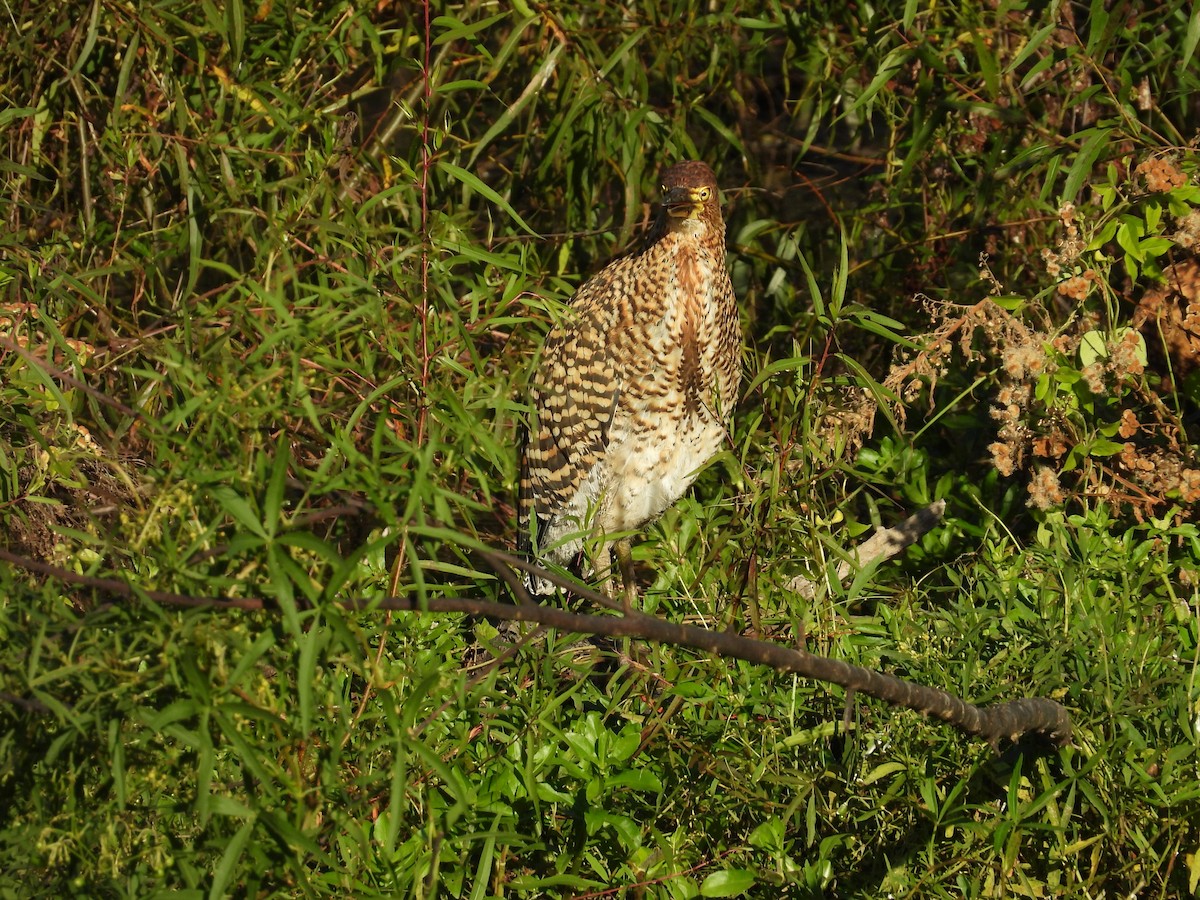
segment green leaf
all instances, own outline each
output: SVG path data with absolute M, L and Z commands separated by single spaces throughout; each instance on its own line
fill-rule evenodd
M 700 888 L 701 896 L 706 897 L 735 897 L 742 894 L 751 888 L 756 883 L 756 876 L 752 871 L 744 869 L 732 869 L 712 874 L 705 878 Z
M 242 853 L 246 846 L 256 826 L 256 820 L 252 818 L 242 825 L 226 845 L 224 851 L 213 875 L 208 896 L 210 900 L 221 900 L 226 896 L 235 876 L 236 868 Z
M 895 77 L 897 73 L 908 65 L 915 54 L 909 45 L 893 48 L 885 58 L 875 76 L 865 89 L 854 100 L 851 106 L 852 111 L 857 112 L 869 109 L 872 101 L 879 92 Z
M 245 28 L 244 9 L 242 0 L 224 0 L 226 37 L 229 43 L 231 59 L 235 65 L 241 63 L 245 39 Z
M 1121 223 L 1115 218 L 1109 218 L 1102 225 L 1095 233 L 1087 246 L 1089 252 L 1094 251 L 1099 249 L 1112 240 L 1116 233 Z
M 648 793 L 657 793 L 662 791 L 662 781 L 650 771 L 643 769 L 627 769 L 606 777 L 607 786 L 611 789 L 621 788 Z
M 778 374 L 804 368 L 812 363 L 811 358 L 804 356 L 795 356 L 772 361 L 760 370 L 744 391 L 744 396 L 749 396 L 759 387 Z
M 864 330 L 886 339 L 888 342 L 915 349 L 917 345 L 911 340 L 900 333 L 905 328 L 904 324 L 890 317 L 881 314 L 869 308 L 855 305 L 842 311 L 843 316 L 853 321 Z
M 784 739 L 784 746 L 791 747 L 806 746 L 826 741 L 835 736 L 840 728 L 840 722 L 829 721 L 815 727 L 796 732 Z
M 448 175 L 466 185 L 493 203 L 510 216 L 515 223 L 530 235 L 539 236 L 523 220 L 503 197 L 474 174 L 445 160 L 439 160 L 437 166 Z
M 633 30 L 613 52 L 600 69 L 596 77 L 601 81 L 607 79 L 611 72 L 650 31 L 648 27 L 641 27 Z
M 818 317 L 826 319 L 827 313 L 827 308 L 815 275 L 807 259 L 804 254 L 798 252 L 797 257 L 805 274 L 806 282 L 811 300 L 815 311 Z
M 326 630 L 318 624 L 314 625 L 292 639 L 300 645 L 295 687 L 299 706 L 299 726 L 301 734 L 307 734 L 311 731 L 315 705 L 315 675 L 320 654 L 328 645 Z
M 780 848 L 785 831 L 783 822 L 776 816 L 772 816 L 753 830 L 747 839 L 750 845 L 759 849 L 771 850 Z
M 17 119 L 34 115 L 37 111 L 36 107 L 8 107 L 0 110 L 0 129 L 7 127 L 10 123 Z M 32 169 L 29 171 L 36 171 L 36 169 Z
M 1030 36 L 1020 50 L 1005 68 L 1005 75 L 1010 74 L 1018 70 L 1031 55 L 1038 52 L 1046 40 L 1059 26 L 1057 21 L 1052 20 Z M 1045 53 L 1041 59 L 1047 60 L 1052 64 L 1058 60 L 1055 53 Z M 1024 80 L 1028 80 L 1031 73 L 1027 73 Z M 1022 89 L 1026 85 L 1022 82 Z
M 508 11 L 469 23 L 465 23 L 449 15 L 440 15 L 433 18 L 431 26 L 441 31 L 432 43 L 436 46 L 455 40 L 462 39 L 473 39 L 481 32 L 485 32 L 492 26 L 509 16 Z M 472 40 L 476 47 L 480 45 Z
M 277 441 L 273 457 L 271 473 L 264 499 L 263 524 L 267 533 L 273 536 L 279 531 L 282 525 L 282 508 L 290 460 L 289 451 L 290 435 L 282 433 Z
M 907 766 L 902 763 L 896 762 L 887 762 L 877 766 L 860 781 L 863 786 L 870 785 L 899 771 L 907 770 Z
M 1200 40 L 1200 11 L 1194 3 L 1191 12 L 1187 17 L 1188 25 L 1185 35 L 1181 44 L 1181 61 L 1179 67 L 1179 71 L 1189 71 L 1190 61 Z
M 1163 255 L 1176 246 L 1174 241 L 1165 237 L 1148 237 L 1139 242 L 1140 258 L 1144 261 L 1148 258 L 1153 259 Z
M 1107 342 L 1104 332 L 1093 330 L 1084 334 L 1081 338 L 1078 352 L 1081 365 L 1085 367 L 1091 365 L 1097 361 L 1108 357 Z
M 1088 456 L 1095 457 L 1105 457 L 1121 454 L 1124 450 L 1124 443 L 1117 442 L 1101 438 L 1092 441 L 1085 445 L 1085 451 Z
M 98 37 L 98 25 L 102 5 L 99 1 L 91 3 L 90 17 L 82 45 L 74 55 L 74 61 L 68 77 L 74 79 L 82 72 L 96 44 Z
M 439 84 L 435 91 L 440 94 L 449 94 L 465 90 L 487 90 L 487 84 L 476 79 L 463 79 Z
M 1111 145 L 1111 134 L 1113 129 L 1109 127 L 1097 127 L 1081 133 L 1086 136 L 1080 149 L 1068 173 L 1061 197 L 1061 201 L 1073 201 L 1091 174 L 1094 164 L 1102 152 Z
M 975 51 L 980 73 L 982 76 L 990 99 L 995 99 L 999 93 L 999 68 L 996 55 L 989 45 L 991 37 L 983 32 L 972 30 L 971 35 L 972 45 Z
M 1025 308 L 1029 302 L 1027 298 L 1019 295 L 991 296 L 991 301 L 1001 308 L 1009 312 L 1016 312 Z
M 1123 216 L 1122 221 L 1116 232 L 1117 243 L 1125 252 L 1127 256 L 1138 261 L 1142 261 L 1141 239 L 1144 233 L 1144 223 L 1139 219 L 1129 216 Z
M 1162 213 L 1162 207 L 1160 203 L 1153 201 L 1147 201 L 1142 207 L 1147 232 L 1154 232 L 1158 230 L 1161 221 Z
M 268 535 L 259 516 L 252 507 L 234 488 L 222 485 L 211 488 L 211 493 L 213 497 L 230 517 L 239 525 L 259 538 L 266 539 Z
M 694 681 L 682 681 L 677 683 L 665 693 L 687 699 L 696 700 L 703 700 L 710 699 L 715 696 L 713 690 L 709 685 Z

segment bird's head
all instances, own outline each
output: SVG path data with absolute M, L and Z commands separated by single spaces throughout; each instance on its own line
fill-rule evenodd
M 719 194 L 714 173 L 705 163 L 694 161 L 678 163 L 664 171 L 661 182 L 662 206 L 669 230 L 699 232 L 706 226 L 723 235 L 723 223 L 721 218 Z

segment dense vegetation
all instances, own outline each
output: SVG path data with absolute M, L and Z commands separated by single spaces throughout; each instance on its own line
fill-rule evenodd
M 777 3 L 355 3 L 16 2 L 6 5 L 0 142 L 0 677 L 0 896 L 337 896 L 1182 897 L 1200 889 L 1200 270 L 1199 19 L 1189 3 Z M 747 332 L 744 390 L 730 447 L 637 546 L 644 609 L 660 617 L 758 634 L 986 701 L 1041 695 L 1064 702 L 1077 721 L 1073 747 L 1001 754 L 920 716 L 860 700 L 845 734 L 840 691 L 679 648 L 581 645 L 576 634 L 540 634 L 494 663 L 495 625 L 448 615 L 349 612 L 340 601 L 391 596 L 508 598 L 471 546 L 512 546 L 517 432 L 541 337 L 579 281 L 633 239 L 648 213 L 659 167 L 686 156 L 710 162 L 725 189 L 731 267 Z M 939 498 L 948 516 L 901 559 L 839 583 L 831 575 L 849 545 Z M 162 595 L 266 601 L 265 610 L 169 605 Z M 796 592 L 797 578 L 823 584 L 814 598 Z M 130 597 L 81 576 L 131 584 Z

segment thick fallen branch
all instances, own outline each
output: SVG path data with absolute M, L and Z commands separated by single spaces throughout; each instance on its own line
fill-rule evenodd
M 871 536 L 850 551 L 851 559 L 842 560 L 836 571 L 837 579 L 843 583 L 853 571 L 893 558 L 938 524 L 944 516 L 945 500 L 939 500 L 916 513 L 897 526 L 877 529 Z M 807 598 L 815 596 L 819 582 L 798 575 L 787 587 Z
M 612 600 L 577 582 L 501 552 L 476 551 L 510 587 L 519 602 L 513 605 L 463 597 L 356 599 L 338 601 L 343 609 L 362 611 L 387 610 L 423 613 L 459 613 L 540 624 L 566 632 L 631 638 L 698 649 L 839 685 L 847 689 L 944 720 L 969 735 L 983 737 L 997 750 L 1002 740 L 1016 741 L 1029 734 L 1062 746 L 1071 740 L 1071 719 L 1066 709 L 1056 702 L 1039 698 L 1021 699 L 980 708 L 946 692 L 802 650 L 724 632 L 672 623 L 636 611 L 624 616 L 579 614 L 530 602 L 518 570 L 532 572 L 593 603 L 609 606 Z M 139 595 L 162 605 L 220 608 L 264 609 L 262 599 L 203 598 L 138 589 L 122 581 L 81 575 L 0 549 L 0 559 L 41 575 L 127 599 Z M 21 699 L 0 695 L 0 701 L 15 702 Z
M 1068 710 L 1053 700 L 1038 698 L 1021 699 L 982 707 L 971 704 L 952 694 L 852 664 L 770 642 L 666 621 L 634 611 L 621 617 L 575 614 L 529 602 L 522 579 L 513 568 L 535 573 L 538 578 L 551 581 L 583 599 L 602 605 L 612 605 L 612 600 L 572 580 L 515 557 L 492 551 L 477 551 L 509 585 L 520 602 L 511 608 L 485 602 L 484 609 L 462 607 L 458 611 L 520 621 L 528 621 L 570 632 L 634 638 L 708 651 L 726 658 L 734 658 L 842 686 L 852 692 L 861 693 L 944 720 L 969 735 L 985 738 L 997 752 L 1002 740 L 1017 741 L 1029 734 L 1062 746 L 1070 742 L 1072 726 Z M 429 611 L 454 609 L 455 604 L 479 601 L 440 599 L 427 602 Z

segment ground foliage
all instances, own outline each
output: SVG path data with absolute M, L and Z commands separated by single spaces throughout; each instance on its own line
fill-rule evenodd
M 0 568 L 0 896 L 569 896 L 1189 896 L 1200 883 L 1198 432 L 1200 23 L 1189 3 L 573 4 L 63 2 L 10 2 L 0 115 L 0 530 L 6 550 L 70 570 L 199 597 L 267 597 L 271 613 L 164 609 Z M 605 649 L 599 663 L 568 634 L 537 639 L 489 669 L 489 622 L 339 611 L 343 596 L 504 596 L 468 545 L 512 543 L 516 429 L 540 338 L 578 282 L 637 234 L 662 165 L 686 156 L 708 160 L 725 186 L 731 265 L 747 335 L 745 390 L 729 448 L 637 549 L 648 612 L 757 633 L 958 692 L 975 701 L 1050 695 L 1076 715 L 1076 745 L 1044 756 L 993 753 L 915 715 L 859 703 L 849 736 L 839 732 L 843 699 L 826 687 L 667 647 Z M 840 548 L 938 498 L 949 502 L 946 523 L 893 564 L 801 600 L 794 584 L 836 569 Z

